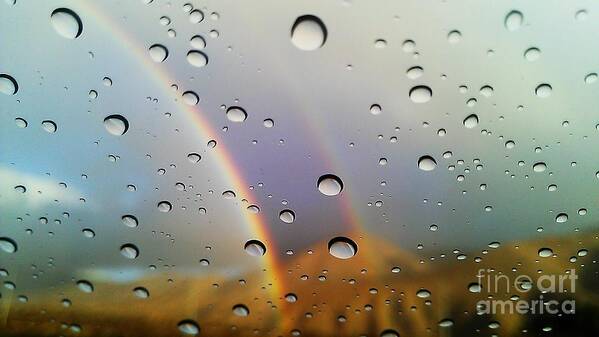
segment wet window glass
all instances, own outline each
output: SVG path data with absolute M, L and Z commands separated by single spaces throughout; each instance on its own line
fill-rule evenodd
M 64 0 L 58 1 L 0 0 L 0 336 L 307 336 L 388 337 L 411 336 L 594 336 L 598 334 L 599 290 L 597 260 L 599 253 L 599 95 L 599 5 L 588 1 L 426 1 L 304 0 L 284 1 Z

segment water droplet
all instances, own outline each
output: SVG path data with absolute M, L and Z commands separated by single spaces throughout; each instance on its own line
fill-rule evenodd
M 80 36 L 83 29 L 83 25 L 81 20 L 77 14 L 73 11 L 69 9 L 65 8 L 59 8 L 54 10 L 51 14 L 51 23 L 56 32 L 60 35 L 66 38 L 70 39 L 74 39 Z
M 523 15 L 520 11 L 514 10 L 512 10 L 506 15 L 504 23 L 507 30 L 510 31 L 514 31 L 518 30 L 522 26 L 523 20 Z
M 123 215 L 121 219 L 122 219 L 122 223 L 126 226 L 132 228 L 134 228 L 138 226 L 138 221 L 136 217 L 132 215 Z
M 55 122 L 49 120 L 46 120 L 42 121 L 41 125 L 44 130 L 49 133 L 55 133 L 57 130 L 57 126 Z
M 438 326 L 446 328 L 446 327 L 450 327 L 454 325 L 454 321 L 450 319 L 444 319 L 438 322 Z
M 582 249 L 578 251 L 577 254 L 579 257 L 583 257 L 587 255 L 588 254 L 588 250 L 586 249 Z
M 425 103 L 429 101 L 432 97 L 432 91 L 428 86 L 420 85 L 421 86 L 416 86 L 412 88 L 409 92 L 409 96 L 411 100 L 415 103 Z
M 598 77 L 597 73 L 591 73 L 587 75 L 586 75 L 584 79 L 585 83 L 587 84 L 591 84 L 597 81 Z
M 157 204 L 157 207 L 159 211 L 164 213 L 169 212 L 172 210 L 172 206 L 170 202 L 166 201 L 162 201 Z
M 138 249 L 135 245 L 129 243 L 121 246 L 120 249 L 121 255 L 128 259 L 133 259 L 137 258 L 139 254 L 139 250 Z
M 246 253 L 252 256 L 262 256 L 266 253 L 266 249 L 265 245 L 261 242 L 257 240 L 250 240 L 248 241 L 247 241 L 244 247 Z
M 298 17 L 291 28 L 291 41 L 298 49 L 308 51 L 315 50 L 323 46 L 327 37 L 327 30 L 323 22 L 318 17 L 311 15 L 303 15 L 305 16 Z
M 377 104 L 372 104 L 370 108 L 370 113 L 373 115 L 379 115 L 382 111 L 382 110 L 381 106 Z
M 89 281 L 84 280 L 81 280 L 77 281 L 77 283 L 78 288 L 83 292 L 87 293 L 91 293 L 94 291 L 94 287 L 93 286 Z
M 354 241 L 348 238 L 344 237 L 337 237 L 330 240 L 328 244 L 329 253 L 333 256 L 340 259 L 348 259 L 354 256 L 357 252 L 358 248 Z
M 82 230 L 83 235 L 87 238 L 91 238 L 95 237 L 95 233 L 92 229 L 88 228 L 86 228 Z
M 416 296 L 420 298 L 427 298 L 431 296 L 431 292 L 426 289 L 421 289 L 417 291 Z
M 433 157 L 426 155 L 425 156 L 421 156 L 418 161 L 418 167 L 420 170 L 427 171 L 431 171 L 435 169 L 437 165 L 436 161 Z
M 274 121 L 271 119 L 265 119 L 263 122 L 263 126 L 267 128 L 272 128 L 274 125 Z
M 419 66 L 416 66 L 409 68 L 406 73 L 406 76 L 410 79 L 416 79 L 422 76 L 423 74 L 423 68 Z
M 285 223 L 290 224 L 294 222 L 295 218 L 295 213 L 291 210 L 287 209 L 280 212 L 279 215 L 280 220 L 284 222 Z
M 557 215 L 555 219 L 556 223 L 563 223 L 567 222 L 568 218 L 568 215 L 565 213 L 561 213 Z
M 168 50 L 165 46 L 158 44 L 154 44 L 149 48 L 149 52 L 151 59 L 155 62 L 160 63 L 165 61 L 169 55 Z
M 246 112 L 243 108 L 236 106 L 230 106 L 226 111 L 226 115 L 227 119 L 233 122 L 241 122 L 245 121 L 247 117 L 247 113 Z
M 482 289 L 482 286 L 478 283 L 470 283 L 468 286 L 468 290 L 473 293 L 480 293 Z
M 538 173 L 543 172 L 548 168 L 544 162 L 538 162 L 533 165 L 533 171 Z
M 199 334 L 200 330 L 200 328 L 196 322 L 192 320 L 188 319 L 184 320 L 183 320 L 178 323 L 178 328 L 181 333 L 188 335 L 195 335 Z
M 7 253 L 14 253 L 16 252 L 18 248 L 16 242 L 10 238 L 6 237 L 0 237 L 0 250 L 1 250 Z
M 249 310 L 245 305 L 241 304 L 236 304 L 238 305 L 233 306 L 232 310 L 233 312 L 236 316 L 245 317 L 249 315 Z
M 297 297 L 296 295 L 292 293 L 289 293 L 285 295 L 285 300 L 290 303 L 295 303 L 297 301 Z
M 468 116 L 463 120 L 463 125 L 467 128 L 473 128 L 477 126 L 479 121 L 478 117 L 476 114 L 472 114 Z
M 539 49 L 535 47 L 531 47 L 525 51 L 524 56 L 527 61 L 535 61 L 539 59 L 541 54 L 540 50 Z
M 187 91 L 182 94 L 182 98 L 184 103 L 191 106 L 196 105 L 199 103 L 199 97 L 195 92 L 191 91 Z
M 203 67 L 207 65 L 208 61 L 208 57 L 203 52 L 195 50 L 192 50 L 187 53 L 187 60 L 192 66 L 199 67 Z
M 232 191 L 231 190 L 227 190 L 222 193 L 222 196 L 226 199 L 232 199 L 236 197 L 236 194 Z
M 197 163 L 201 160 L 201 156 L 199 154 L 195 153 L 190 153 L 187 155 L 187 159 L 192 163 Z
M 536 95 L 541 98 L 545 98 L 550 96 L 552 92 L 552 87 L 548 84 L 540 84 L 540 85 L 536 87 L 535 92 Z
M 204 38 L 203 37 L 199 35 L 194 35 L 190 40 L 190 44 L 192 48 L 200 50 L 200 49 L 204 49 L 206 47 L 206 43 Z
M 400 336 L 398 332 L 394 330 L 390 329 L 388 329 L 381 332 L 380 337 L 398 337 Z
M 449 33 L 447 37 L 449 43 L 454 44 L 458 43 L 461 39 L 461 34 L 458 30 L 454 30 L 450 32 Z
M 7 74 L 0 74 L 0 92 L 7 95 L 14 95 L 18 92 L 18 88 L 19 88 L 16 80 L 11 76 Z
M 203 12 L 197 9 L 194 10 L 189 13 L 189 21 L 194 24 L 196 24 L 202 22 L 204 18 L 204 16 Z
M 540 250 L 539 248 L 538 254 L 540 257 L 544 257 L 544 258 L 553 256 L 553 252 L 552 249 L 548 248 L 541 248 Z
M 121 115 L 116 114 L 108 116 L 104 119 L 104 126 L 109 133 L 113 135 L 119 136 L 123 135 L 127 132 L 129 127 L 129 123 L 127 119 Z
M 323 194 L 329 196 L 334 196 L 340 194 L 343 189 L 343 183 L 341 179 L 335 175 L 331 174 L 327 174 L 322 176 L 318 179 L 317 186 L 319 191 Z
M 149 292 L 146 288 L 142 287 L 137 287 L 133 289 L 133 291 L 134 295 L 139 298 L 144 299 L 148 298 L 150 296 Z

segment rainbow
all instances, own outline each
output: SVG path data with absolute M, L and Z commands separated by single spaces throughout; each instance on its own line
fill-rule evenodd
M 166 90 L 173 99 L 180 110 L 184 111 L 201 136 L 219 142 L 219 137 L 214 126 L 205 118 L 199 105 L 189 106 L 176 96 L 170 88 L 170 84 L 177 83 L 176 79 L 172 78 L 165 68 L 160 66 L 151 60 L 148 51 L 148 46 L 143 45 L 123 28 L 117 21 L 95 5 L 93 1 L 77 3 L 76 12 L 80 15 L 84 25 L 90 22 L 85 19 L 92 19 L 104 30 L 117 37 L 117 41 L 127 43 L 122 45 L 123 50 L 133 54 L 144 73 L 148 73 L 157 86 Z M 266 282 L 270 284 L 269 291 L 274 303 L 284 297 L 279 280 L 284 280 L 283 269 L 277 256 L 279 250 L 269 228 L 267 221 L 258 213 L 254 213 L 241 209 L 241 216 L 252 236 L 267 245 L 267 252 L 263 258 L 263 267 L 266 271 Z M 256 201 L 242 172 L 225 146 L 219 146 L 217 151 L 213 152 L 217 163 L 225 174 L 225 178 L 230 182 L 239 197 L 245 198 L 251 205 Z M 286 305 L 282 303 L 278 307 L 284 309 Z M 244 245 L 240 244 L 240 250 Z

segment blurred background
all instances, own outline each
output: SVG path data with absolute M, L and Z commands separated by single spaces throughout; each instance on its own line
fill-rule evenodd
M 597 257 L 599 253 L 599 156 L 598 74 L 599 68 L 599 4 L 591 1 L 433 1 L 297 0 L 283 1 L 73 0 L 51 1 L 1 0 L 0 15 L 0 335 L 5 336 L 537 336 L 597 336 L 599 299 Z M 575 301 L 575 309 L 556 313 L 481 312 L 480 301 L 537 301 Z M 560 293 L 542 288 L 539 278 L 577 275 Z M 501 276 L 513 286 L 490 287 Z

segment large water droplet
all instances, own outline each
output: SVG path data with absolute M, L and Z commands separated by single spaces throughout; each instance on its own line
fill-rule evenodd
M 120 249 L 121 255 L 129 259 L 133 259 L 137 258 L 139 254 L 139 249 L 134 245 L 129 243 L 121 246 Z
M 411 100 L 415 103 L 425 103 L 429 101 L 432 97 L 432 91 L 428 86 L 420 85 L 421 86 L 416 86 L 412 88 L 409 92 L 409 96 Z
M 241 304 L 236 304 L 232 309 L 233 312 L 236 316 L 245 317 L 249 315 L 249 310 L 245 305 Z
M 539 248 L 538 254 L 540 257 L 544 257 L 544 258 L 553 256 L 553 252 L 552 249 L 548 248 L 541 248 L 540 250 Z
M 49 133 L 55 133 L 57 130 L 57 126 L 55 122 L 49 120 L 46 120 L 42 121 L 41 125 L 44 130 Z
M 348 259 L 354 256 L 357 252 L 358 248 L 355 242 L 348 238 L 344 237 L 338 237 L 331 239 L 328 244 L 329 252 L 332 256 L 341 259 Z
M 166 201 L 162 201 L 157 204 L 157 207 L 159 211 L 164 213 L 169 212 L 172 210 L 172 206 L 170 202 Z
M 149 48 L 149 52 L 151 59 L 155 62 L 160 63 L 165 61 L 169 55 L 168 50 L 165 46 L 158 44 L 154 44 Z
M 83 25 L 81 20 L 77 14 L 73 11 L 69 9 L 65 8 L 58 8 L 53 11 L 51 15 L 51 23 L 56 32 L 62 36 L 69 39 L 74 39 L 80 36 L 83 29 Z
M 198 67 L 202 67 L 206 66 L 208 62 L 208 58 L 203 52 L 194 50 L 192 50 L 187 53 L 187 61 L 193 66 Z
M 0 92 L 7 95 L 15 95 L 18 91 L 18 85 L 15 79 L 11 76 L 7 74 L 0 74 Z
M 181 333 L 188 335 L 195 335 L 199 334 L 200 330 L 200 328 L 198 324 L 194 321 L 189 319 L 185 319 L 187 320 L 183 320 L 178 323 L 178 328 Z
M 127 119 L 121 115 L 116 114 L 108 116 L 104 119 L 104 125 L 106 129 L 109 133 L 117 136 L 121 136 L 127 132 L 129 127 L 129 123 Z
M 543 162 L 538 162 L 533 165 L 533 171 L 538 173 L 543 172 L 545 171 L 547 167 L 545 163 Z
M 252 256 L 262 256 L 266 253 L 266 249 L 265 245 L 261 242 L 257 240 L 250 240 L 248 241 L 247 241 L 244 247 L 246 253 Z
M 470 283 L 468 286 L 468 290 L 473 293 L 480 293 L 482 289 L 482 286 L 478 283 Z
M 327 37 L 327 30 L 323 22 L 318 17 L 311 15 L 303 15 L 305 16 L 298 17 L 291 28 L 291 42 L 299 49 L 307 51 L 315 50 L 323 46 Z
M 136 217 L 132 215 L 125 215 L 120 219 L 122 219 L 122 223 L 126 226 L 132 228 L 134 228 L 138 226 L 138 221 Z
M 227 119 L 233 122 L 242 122 L 246 120 L 247 116 L 247 114 L 243 108 L 236 106 L 232 106 L 227 109 L 226 114 Z
M 287 209 L 280 212 L 279 217 L 282 222 L 289 224 L 293 223 L 295 219 L 295 213 L 291 210 Z
M 331 174 L 327 174 L 322 176 L 318 179 L 317 186 L 319 191 L 323 194 L 329 196 L 334 196 L 340 194 L 343 189 L 343 183 L 341 179 L 335 175 Z
M 6 237 L 1 237 L 0 240 L 0 250 L 1 250 L 7 253 L 14 253 L 16 252 L 18 248 L 16 242 L 10 238 Z
M 187 91 L 182 94 L 182 98 L 184 103 L 191 106 L 196 105 L 199 103 L 199 97 L 195 92 L 191 91 Z
M 535 88 L 535 93 L 538 97 L 545 98 L 550 96 L 552 92 L 552 87 L 548 84 L 541 84 Z
M 90 293 L 94 291 L 94 287 L 93 286 L 89 281 L 84 280 L 81 280 L 77 281 L 77 283 L 78 288 L 83 292 L 88 293 Z
M 435 169 L 437 165 L 436 161 L 433 157 L 429 156 L 423 156 L 419 158 L 418 163 L 418 168 L 424 171 L 431 171 Z
M 523 15 L 520 11 L 514 10 L 512 10 L 506 15 L 504 23 L 507 30 L 510 31 L 514 31 L 519 30 L 523 22 Z
M 468 116 L 463 120 L 463 125 L 467 128 L 473 128 L 477 126 L 479 121 L 478 117 L 476 114 L 472 114 Z
M 420 298 L 427 298 L 431 296 L 431 292 L 429 290 L 425 289 L 421 289 L 417 291 L 416 296 Z
M 137 287 L 133 289 L 133 291 L 134 295 L 139 298 L 144 299 L 148 298 L 150 296 L 149 292 L 146 288 L 142 287 Z

